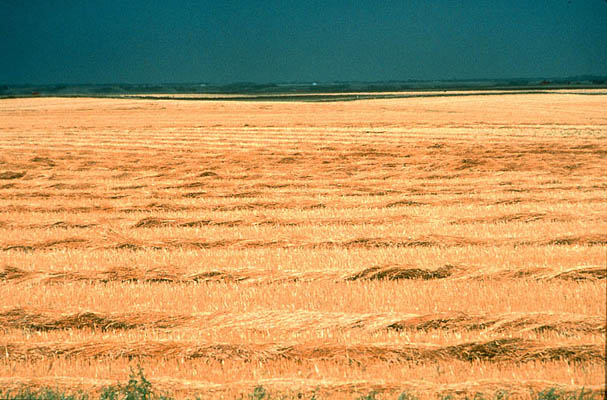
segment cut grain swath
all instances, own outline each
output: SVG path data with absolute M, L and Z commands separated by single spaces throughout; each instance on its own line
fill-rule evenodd
M 87 311 L 73 313 L 51 312 L 42 312 L 36 309 L 14 308 L 0 311 L 0 326 L 4 329 L 22 329 L 43 331 L 73 329 L 124 330 L 146 328 L 164 328 L 193 327 L 199 331 L 210 330 L 256 330 L 261 326 L 273 331 L 304 331 L 334 329 L 345 330 L 364 330 L 373 332 L 381 330 L 410 331 L 483 331 L 487 334 L 507 332 L 553 332 L 563 334 L 583 333 L 604 334 L 607 320 L 599 317 L 573 314 L 537 313 L 511 313 L 499 315 L 471 315 L 463 313 L 409 314 L 386 313 L 362 314 L 333 312 L 295 311 L 267 311 L 243 313 L 214 312 L 187 314 L 175 314 L 158 311 L 119 313 L 102 313 Z
M 171 358 L 220 360 L 239 360 L 245 362 L 263 362 L 273 360 L 289 360 L 293 361 L 318 360 L 341 362 L 364 362 L 373 360 L 385 362 L 405 362 L 419 360 L 443 360 L 521 362 L 563 360 L 574 362 L 605 362 L 604 348 L 599 345 L 566 345 L 562 346 L 546 345 L 540 342 L 516 338 L 506 338 L 482 342 L 472 342 L 448 346 L 442 346 L 433 344 L 387 345 L 365 344 L 344 346 L 340 344 L 307 345 L 303 344 L 284 345 L 264 344 L 207 344 L 173 341 L 113 342 L 109 341 L 87 342 L 83 343 L 45 342 L 36 343 L 24 342 L 2 343 L 0 346 L 5 349 L 6 358 L 12 360 L 29 360 L 59 357 L 72 358 L 77 357 L 94 359 L 99 358 Z

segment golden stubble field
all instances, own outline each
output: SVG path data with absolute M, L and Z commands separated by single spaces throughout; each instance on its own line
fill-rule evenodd
M 522 397 L 553 386 L 565 390 L 589 389 L 601 396 L 605 391 L 605 359 L 607 244 L 607 93 L 587 91 L 538 94 L 482 95 L 318 103 L 60 98 L 0 99 L 0 387 L 26 385 L 91 390 L 128 379 L 130 367 L 141 366 L 154 386 L 181 396 L 237 398 L 261 384 L 272 393 L 313 395 L 322 398 L 351 398 L 375 390 L 392 399 L 404 390 L 421 398 L 443 394 L 492 393 L 501 389 Z

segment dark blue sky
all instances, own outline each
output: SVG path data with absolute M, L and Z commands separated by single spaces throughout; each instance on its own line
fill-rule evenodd
M 336 1 L 298 0 L 214 0 L 208 1 L 156 0 L 0 0 L 0 83 L 115 83 L 210 82 L 215 83 L 359 80 L 366 81 L 418 79 L 422 80 L 533 77 L 560 77 L 584 74 L 607 75 L 607 0 L 402 0 Z

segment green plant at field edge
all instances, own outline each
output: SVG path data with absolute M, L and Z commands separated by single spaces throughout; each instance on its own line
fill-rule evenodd
M 106 387 L 101 390 L 100 400 L 174 400 L 167 394 L 161 394 L 154 391 L 151 383 L 145 376 L 142 368 L 138 366 L 137 371 L 131 370 L 128 382 L 123 385 L 119 384 Z M 0 400 L 90 400 L 89 395 L 82 392 L 70 393 L 57 389 L 47 388 L 33 389 L 29 387 L 24 387 L 13 392 L 0 390 Z M 535 400 L 594 400 L 595 396 L 583 388 L 578 392 L 566 392 L 553 387 L 539 392 L 530 392 L 531 398 Z M 271 400 L 272 398 L 268 391 L 262 386 L 257 386 L 247 395 L 248 400 Z M 372 391 L 365 395 L 356 397 L 356 400 L 378 400 L 379 391 Z M 401 400 L 419 400 L 416 396 L 403 391 L 396 399 Z M 508 393 L 501 390 L 494 393 L 492 400 L 504 400 L 508 398 Z M 307 399 L 303 393 L 298 393 L 291 397 L 281 397 L 277 399 Z M 488 398 L 477 392 L 473 397 L 465 397 L 465 399 L 476 400 L 484 400 Z M 440 396 L 439 400 L 455 400 L 451 394 Z M 315 392 L 307 400 L 318 400 Z

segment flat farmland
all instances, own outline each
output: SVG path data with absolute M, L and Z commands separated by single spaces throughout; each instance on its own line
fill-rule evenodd
M 52 98 L 0 99 L 0 387 L 42 386 L 97 392 L 107 385 L 128 381 L 130 369 L 140 366 L 154 386 L 178 397 L 237 398 L 261 385 L 274 395 L 352 399 L 376 390 L 378 397 L 393 398 L 404 392 L 417 396 L 493 394 L 500 390 L 521 398 L 553 386 L 563 391 L 588 390 L 602 397 L 605 392 L 605 361 L 607 250 L 607 94 L 603 90 L 531 94 L 495 94 L 321 102 Z

